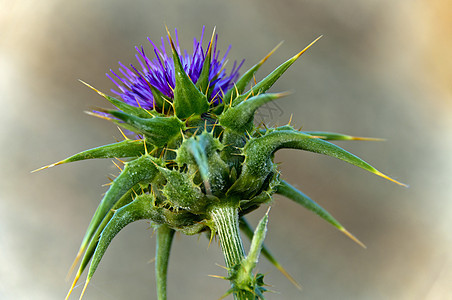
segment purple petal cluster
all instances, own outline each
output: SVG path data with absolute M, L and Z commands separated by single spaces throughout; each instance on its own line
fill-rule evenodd
M 175 87 L 175 76 L 174 63 L 171 51 L 168 56 L 165 45 L 165 38 L 161 37 L 161 47 L 159 47 L 148 38 L 154 49 L 155 58 L 151 59 L 145 54 L 143 46 L 140 48 L 136 47 L 137 52 L 136 57 L 141 67 L 141 71 L 131 64 L 129 68 L 120 62 L 119 73 L 110 70 L 111 74 L 106 74 L 116 85 L 119 88 L 120 92 L 113 90 L 111 91 L 119 96 L 127 103 L 134 106 L 139 106 L 146 109 L 152 109 L 154 105 L 153 97 L 150 86 L 151 85 L 157 89 L 169 98 L 173 99 L 173 91 Z M 212 56 L 209 75 L 209 100 L 216 104 L 222 102 L 223 93 L 232 87 L 239 75 L 239 70 L 243 63 L 243 61 L 238 65 L 235 61 L 229 76 L 225 70 L 226 58 L 231 47 L 230 45 L 220 60 L 220 52 L 217 48 L 217 35 L 215 35 L 212 51 Z M 191 55 L 185 50 L 181 52 L 178 41 L 177 30 L 175 30 L 176 44 L 176 48 L 185 71 L 191 80 L 196 84 L 199 78 L 206 57 L 210 42 L 205 50 L 202 46 L 204 33 L 204 28 L 203 28 L 200 40 L 194 39 L 193 46 L 193 52 Z M 169 38 L 167 37 L 167 41 L 169 45 Z

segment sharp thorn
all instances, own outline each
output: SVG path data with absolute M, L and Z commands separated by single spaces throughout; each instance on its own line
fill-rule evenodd
M 64 159 L 63 161 L 61 161 L 45 166 L 39 168 L 30 172 L 31 173 L 37 172 L 42 170 L 56 166 L 64 163 Z
M 346 229 L 342 227 L 342 228 L 338 229 L 342 232 L 348 237 L 363 248 L 366 249 L 367 249 L 367 246 L 363 243 L 357 238 L 347 230 Z
M 262 65 L 264 63 L 269 59 L 271 55 L 273 55 L 276 50 L 283 44 L 283 41 L 282 41 L 270 51 L 258 64 L 258 65 Z
M 91 279 L 87 278 L 81 294 L 79 300 L 82 300 L 83 297 L 87 287 L 90 280 Z
M 321 35 L 312 42 L 301 51 L 292 58 L 297 59 L 305 52 L 313 45 L 321 38 L 324 36 L 322 35 Z
M 409 185 L 402 183 L 384 174 L 377 170 L 375 173 L 377 175 L 388 180 L 393 182 L 397 184 L 408 188 L 409 186 Z

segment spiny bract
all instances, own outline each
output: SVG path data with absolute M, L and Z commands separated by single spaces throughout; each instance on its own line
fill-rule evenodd
M 129 223 L 142 219 L 150 220 L 157 232 L 156 269 L 158 299 L 166 299 L 166 273 L 172 238 L 175 230 L 190 235 L 206 232 L 212 237 L 218 234 L 226 262 L 231 289 L 224 295 L 232 293 L 236 299 L 262 299 L 265 291 L 262 274 L 252 274 L 261 252 L 279 269 L 291 279 L 263 245 L 268 217 L 266 213 L 254 233 L 243 216 L 264 204 L 271 202 L 273 193 L 284 195 L 317 214 L 361 245 L 365 246 L 348 232 L 325 210 L 301 192 L 280 178 L 277 164 L 273 162 L 274 153 L 281 148 L 299 149 L 334 157 L 391 180 L 364 161 L 326 140 L 350 140 L 363 139 L 336 133 L 299 131 L 288 125 L 274 128 L 256 127 L 253 122 L 256 110 L 264 104 L 282 97 L 287 93 L 266 93 L 279 78 L 316 40 L 300 52 L 282 64 L 267 76 L 247 89 L 256 72 L 276 48 L 239 78 L 238 71 L 242 64 L 235 64 L 228 76 L 225 70 L 226 53 L 221 60 L 217 48 L 217 37 L 214 32 L 206 50 L 202 47 L 202 38 L 194 41 L 193 53 L 181 52 L 178 42 L 174 43 L 168 31 L 168 40 L 172 55 L 167 55 L 163 37 L 160 48 L 153 44 L 155 57 L 152 61 L 145 55 L 143 47 L 137 49 L 141 71 L 133 66 L 129 68 L 121 64 L 120 76 L 111 70 L 112 76 L 107 74 L 117 85 L 120 92 L 113 91 L 124 101 L 116 99 L 92 88 L 118 109 L 91 112 L 96 116 L 109 120 L 126 129 L 134 137 L 123 141 L 85 151 L 52 165 L 94 158 L 116 158 L 124 164 L 119 176 L 113 181 L 91 220 L 74 264 L 82 260 L 70 292 L 91 260 L 84 292 L 108 246 L 116 234 Z M 249 254 L 245 255 L 238 227 L 252 240 Z

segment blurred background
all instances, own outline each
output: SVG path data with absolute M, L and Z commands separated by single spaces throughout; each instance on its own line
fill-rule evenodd
M 328 157 L 291 150 L 280 151 L 275 159 L 281 163 L 283 177 L 316 200 L 368 246 L 365 251 L 318 217 L 285 199 L 277 196 L 271 211 L 266 243 L 285 268 L 304 287 L 301 292 L 262 257 L 258 266 L 275 293 L 267 294 L 268 299 L 452 299 L 452 178 L 450 170 L 452 166 L 452 3 L 446 0 L 420 1 L 315 1 L 311 0 L 195 1 L 172 0 L 108 1 L 17 0 L 11 1 L 0 0 L 0 101 L 1 105 L 0 232 L 0 299 L 63 299 L 70 285 L 65 278 L 89 221 L 106 188 L 107 175 L 117 173 L 110 161 L 91 161 L 62 166 L 31 174 L 30 171 L 91 147 L 113 142 L 120 134 L 114 125 L 82 113 L 95 107 L 108 106 L 105 100 L 80 83 L 81 79 L 106 92 L 114 86 L 104 74 L 110 69 L 117 70 L 118 62 L 135 63 L 135 46 L 143 45 L 151 53 L 147 37 L 157 40 L 165 34 L 165 24 L 171 29 L 178 28 L 181 45 L 191 51 L 193 37 L 199 37 L 204 24 L 208 33 L 216 25 L 222 52 L 231 44 L 230 61 L 245 59 L 245 71 L 281 41 L 285 42 L 258 74 L 259 79 L 322 34 L 323 38 L 287 71 L 271 91 L 294 91 L 291 96 L 277 101 L 277 108 L 265 107 L 260 113 L 268 124 L 285 125 L 293 112 L 293 124 L 306 130 L 321 130 L 384 138 L 385 142 L 340 142 L 341 146 L 370 162 L 380 170 L 411 186 L 404 188 L 359 169 Z M 87 291 L 85 299 L 155 299 L 153 262 L 155 239 L 148 223 L 143 221 L 129 225 L 113 241 Z M 229 288 L 227 282 L 207 275 L 225 275 L 223 259 L 218 244 L 209 245 L 205 237 L 177 235 L 175 240 L 169 268 L 169 299 L 218 299 Z M 255 225 L 267 208 L 262 208 L 251 215 L 250 220 Z M 82 287 L 78 284 L 71 299 L 77 299 Z

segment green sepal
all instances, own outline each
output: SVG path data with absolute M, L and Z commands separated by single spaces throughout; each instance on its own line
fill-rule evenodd
M 149 219 L 152 221 L 155 219 L 160 219 L 158 212 L 153 205 L 155 198 L 150 194 L 142 194 L 144 195 L 137 196 L 134 201 L 117 210 L 102 232 L 91 262 L 87 278 L 87 282 L 91 279 L 105 252 L 112 240 L 125 226 L 135 221 L 145 219 Z
M 320 38 L 320 36 L 304 49 L 294 56 L 282 64 L 273 71 L 263 79 L 255 85 L 247 92 L 239 96 L 232 101 L 232 107 L 237 105 L 246 99 L 251 95 L 256 95 L 261 94 L 267 91 L 298 58 L 311 46 Z
M 164 218 L 162 223 L 166 224 L 172 228 L 186 235 L 193 235 L 199 233 L 205 229 L 205 224 L 201 223 L 202 219 L 200 216 L 196 215 L 184 210 L 175 210 L 171 209 L 161 208 L 161 216 Z
M 181 136 L 181 132 L 185 127 L 183 122 L 178 118 L 174 116 L 170 117 L 159 117 L 159 116 L 149 119 L 140 118 L 120 111 L 107 111 L 110 114 L 126 123 L 130 127 L 124 126 L 124 123 L 118 122 L 117 124 L 130 130 L 131 129 L 137 132 L 145 135 L 147 140 L 153 145 L 158 147 L 162 147 Z
M 192 174 L 199 171 L 207 194 L 213 194 L 220 193 L 226 186 L 228 175 L 228 168 L 225 162 L 220 157 L 218 151 L 221 151 L 224 147 L 218 139 L 215 139 L 211 133 L 204 131 L 202 134 L 190 137 L 191 138 L 185 140 L 177 151 L 176 163 L 181 167 L 186 164 L 190 173 Z
M 222 142 L 226 147 L 221 151 L 220 156 L 226 163 L 231 171 L 233 169 L 241 170 L 241 165 L 244 159 L 240 150 L 246 143 L 247 139 L 246 135 L 238 133 L 232 130 L 225 129 L 222 135 Z
M 204 155 L 207 157 L 212 155 L 218 151 L 221 151 L 225 146 L 217 139 L 213 137 L 213 134 L 206 131 L 202 132 L 202 133 L 184 140 L 180 147 L 177 151 L 177 157 L 175 161 L 180 168 L 185 164 L 189 165 L 199 163 L 198 157 L 196 156 Z
M 122 196 L 134 186 L 139 183 L 152 181 L 159 172 L 154 164 L 156 159 L 148 155 L 138 158 L 125 164 L 124 168 L 117 178 L 113 182 L 99 205 L 89 225 L 86 233 L 84 237 L 80 248 L 84 250 L 91 240 L 95 232 L 105 217 Z
M 269 102 L 287 95 L 287 93 L 265 93 L 250 98 L 233 107 L 231 107 L 227 110 L 222 113 L 219 117 L 219 121 L 222 126 L 240 133 L 247 131 L 251 131 L 253 127 L 254 116 L 257 109 L 261 106 Z
M 159 90 L 149 83 L 148 82 L 149 87 L 150 87 L 154 102 L 154 106 L 158 108 L 162 113 L 168 114 L 171 108 L 171 104 L 172 100 L 168 98 Z
M 211 61 L 213 44 L 215 33 L 215 28 L 214 28 L 211 39 L 208 49 L 207 54 L 204 60 L 201 72 L 198 79 L 196 83 L 196 87 L 204 94 L 207 94 L 208 91 L 210 70 Z
M 209 103 L 206 96 L 198 89 L 186 73 L 183 67 L 178 54 L 175 48 L 171 37 L 169 36 L 173 57 L 175 72 L 175 85 L 173 102 L 175 113 L 181 119 L 187 118 L 193 115 L 200 115 L 208 111 L 209 107 Z
M 128 104 L 123 101 L 117 99 L 107 95 L 103 96 L 111 103 L 120 110 L 126 113 L 142 118 L 152 118 L 152 115 L 146 110 L 144 108 L 132 106 Z
M 167 300 L 167 273 L 169 258 L 171 247 L 175 231 L 164 224 L 158 225 L 157 232 L 156 246 L 155 265 L 156 286 L 157 290 L 157 298 L 160 300 Z
M 175 170 L 169 170 L 165 168 L 158 168 L 167 181 L 162 191 L 168 205 L 175 209 L 184 209 L 195 214 L 203 212 L 207 204 L 207 197 L 202 192 L 199 186 L 195 185 L 192 178 L 187 173 L 183 173 Z
M 277 185 L 279 185 L 279 172 L 276 164 L 273 164 L 273 169 L 265 179 L 260 186 L 260 191 L 251 190 L 251 193 L 247 193 L 249 197 L 242 197 L 242 200 L 240 202 L 240 206 L 241 214 L 245 215 L 254 210 L 260 206 L 265 203 L 271 203 L 273 199 L 272 195 L 275 193 Z M 243 198 L 248 199 L 250 200 L 244 200 Z

